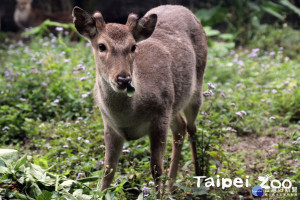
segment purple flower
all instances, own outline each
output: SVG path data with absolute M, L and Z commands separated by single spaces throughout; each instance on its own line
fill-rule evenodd
M 245 88 L 245 86 L 243 84 L 239 83 L 235 85 L 237 86 L 235 87 Z
M 270 52 L 269 56 L 270 54 L 270 56 L 275 55 L 275 52 Z
M 272 93 L 275 94 L 277 93 L 277 90 L 276 89 L 272 89 Z
M 53 43 L 57 42 L 56 41 L 56 39 L 57 38 L 53 37 L 50 42 Z
M 127 153 L 131 152 L 130 151 L 129 149 L 123 149 L 122 152 Z
M 52 102 L 56 104 L 59 103 L 59 99 L 56 99 Z
M 70 59 L 64 59 L 65 64 L 66 63 L 68 63 L 72 60 Z
M 247 113 L 243 110 L 241 111 L 240 111 L 243 115 L 247 115 Z
M 149 181 L 149 185 L 154 185 L 154 182 L 153 181 Z
M 11 129 L 7 126 L 6 126 L 1 129 L 4 131 Z
M 235 112 L 237 113 L 235 114 L 243 119 L 243 116 L 247 114 L 246 112 L 242 110 L 242 111 Z
M 209 114 L 204 111 L 202 111 L 201 114 L 207 116 Z
M 67 53 L 63 51 L 58 55 L 61 57 L 62 57 Z
M 208 87 L 211 89 L 216 89 L 216 85 L 211 83 L 208 83 Z
M 203 94 L 205 97 L 215 96 L 214 95 L 214 93 L 210 90 L 206 90 L 208 91 L 204 91 Z
M 86 68 L 86 66 L 82 64 L 79 64 L 76 66 L 77 70 L 85 70 Z
M 87 98 L 89 94 L 82 94 L 82 96 L 81 94 L 82 98 Z
M 230 103 L 230 106 L 235 107 L 237 105 L 234 103 Z
M 85 142 L 87 144 L 91 143 L 90 142 L 90 141 L 86 139 Z
M 63 31 L 65 29 L 62 27 L 56 27 L 56 29 L 55 30 L 59 32 Z
M 24 102 L 25 101 L 27 100 L 24 98 L 20 98 L 19 100 Z
M 149 188 L 146 186 L 145 185 L 142 189 L 142 190 L 144 193 L 144 197 L 150 196 L 149 195 Z
M 87 77 L 82 77 L 81 76 L 80 81 L 83 81 L 87 79 Z
M 41 45 L 43 46 L 48 46 L 49 44 L 49 42 L 46 42 Z
M 85 175 L 83 174 L 85 173 L 78 173 L 77 177 L 76 175 L 76 180 L 77 180 Z
M 229 127 L 225 130 L 232 132 L 235 132 L 236 134 L 237 131 L 231 127 Z
M 82 138 L 83 137 L 78 137 L 77 139 L 79 142 Z
M 271 120 L 275 120 L 277 118 L 273 116 L 272 116 L 268 119 Z
M 96 161 L 96 165 L 103 165 L 104 163 L 101 159 L 100 161 Z

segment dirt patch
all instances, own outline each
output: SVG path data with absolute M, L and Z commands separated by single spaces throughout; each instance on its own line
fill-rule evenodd
M 251 174 L 254 172 L 261 172 L 265 168 L 267 164 L 262 162 L 257 162 L 265 159 L 269 159 L 276 156 L 281 146 L 291 145 L 290 137 L 286 136 L 281 136 L 271 133 L 265 136 L 261 136 L 257 134 L 251 134 L 249 133 L 244 135 L 240 135 L 232 134 L 228 135 L 228 141 L 230 142 L 224 144 L 224 148 L 227 152 L 232 153 L 239 153 L 244 152 L 244 157 L 243 161 L 247 167 L 246 173 Z M 287 165 L 291 165 L 295 164 L 293 160 L 287 160 Z
M 272 165 L 264 160 L 276 159 L 282 156 L 279 150 L 284 147 L 291 145 L 292 142 L 291 137 L 294 130 L 288 130 L 282 127 L 279 132 L 279 130 L 274 128 L 270 133 L 262 136 L 257 134 L 251 133 L 240 134 L 232 133 L 226 135 L 225 143 L 223 147 L 228 153 L 235 154 L 242 154 L 242 159 L 241 161 L 246 167 L 245 173 L 252 177 L 258 174 L 262 174 L 266 173 L 266 169 L 271 169 Z M 253 199 L 251 192 L 251 188 L 242 188 L 238 191 L 238 195 L 234 195 L 231 199 L 240 199 L 240 196 L 243 196 L 243 199 Z M 288 167 L 293 166 L 297 166 L 296 160 L 291 158 L 287 155 L 286 159 L 283 165 Z M 270 199 L 274 200 L 278 198 L 275 197 Z M 274 133 L 284 133 L 279 135 Z M 288 174 L 289 170 L 284 173 Z

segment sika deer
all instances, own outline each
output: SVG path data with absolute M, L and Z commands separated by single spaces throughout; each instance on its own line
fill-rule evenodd
M 125 25 L 113 23 L 106 24 L 100 12 L 96 12 L 92 16 L 77 6 L 73 10 L 74 24 L 79 33 L 85 37 L 91 42 L 96 66 L 96 83 L 94 89 L 95 100 L 101 112 L 104 124 L 105 152 L 105 166 L 109 166 L 102 181 L 102 190 L 107 188 L 112 181 L 123 144 L 124 140 L 135 140 L 141 137 L 148 135 L 150 139 L 151 161 L 151 171 L 157 189 L 161 189 L 161 181 L 159 177 L 163 174 L 163 157 L 166 147 L 168 128 L 172 129 L 173 139 L 172 159 L 169 173 L 170 181 L 166 182 L 170 190 L 176 177 L 180 159 L 180 155 L 185 135 L 188 131 L 196 175 L 200 175 L 199 166 L 196 153 L 196 127 L 195 122 L 202 100 L 202 89 L 207 53 L 207 43 L 205 33 L 198 19 L 187 9 L 181 6 L 165 5 L 153 9 L 140 19 L 134 14 L 130 14 Z M 185 119 L 180 115 L 181 110 L 185 115 Z
M 54 13 L 47 13 L 42 10 L 34 8 L 32 8 L 32 0 L 15 0 L 18 2 L 17 3 L 14 14 L 14 20 L 19 28 L 22 29 L 33 27 L 40 25 L 41 23 L 47 19 L 52 20 L 50 21 L 55 21 L 63 23 L 72 23 L 72 18 L 71 13 L 66 12 Z

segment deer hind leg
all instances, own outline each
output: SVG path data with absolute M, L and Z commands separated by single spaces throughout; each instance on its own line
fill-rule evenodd
M 101 191 L 105 190 L 104 189 L 108 188 L 112 181 L 117 167 L 117 165 L 122 148 L 123 147 L 124 139 L 113 131 L 113 130 L 107 127 L 106 127 L 104 132 L 105 146 L 105 159 L 104 166 L 108 168 L 105 169 L 105 175 L 103 179 L 102 180 Z
M 186 123 L 183 118 L 179 113 L 172 121 L 170 126 L 172 131 L 173 138 L 172 151 L 172 155 L 170 169 L 169 174 L 170 180 L 167 181 L 167 183 L 168 189 L 171 193 L 175 191 L 176 188 L 172 188 L 173 184 L 176 180 L 176 177 L 179 165 L 181 155 L 182 145 L 183 147 L 184 138 L 186 134 Z
M 202 97 L 201 90 L 198 90 L 193 96 L 191 100 L 187 106 L 184 110 L 184 113 L 186 117 L 187 122 L 187 126 L 188 138 L 190 145 L 192 155 L 192 159 L 194 164 L 195 175 L 200 176 L 200 168 L 198 159 L 197 154 L 197 148 L 196 150 L 197 144 L 197 138 L 196 134 L 197 130 L 195 122 L 201 105 L 202 99 L 201 100 Z

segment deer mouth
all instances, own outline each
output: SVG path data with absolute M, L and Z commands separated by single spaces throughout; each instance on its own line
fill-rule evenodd
M 132 97 L 135 91 L 135 89 L 131 82 L 127 83 L 129 84 L 119 85 L 119 84 L 115 82 L 111 82 L 111 84 L 113 88 L 116 92 L 126 93 L 128 97 Z

